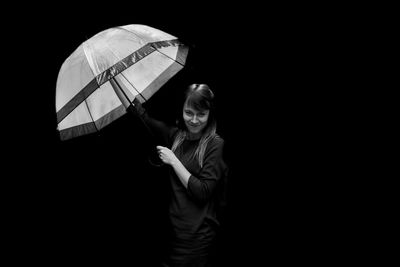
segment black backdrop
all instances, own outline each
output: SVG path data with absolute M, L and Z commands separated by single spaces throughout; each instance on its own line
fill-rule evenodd
M 157 261 L 164 250 L 166 205 L 166 184 L 161 174 L 164 170 L 151 167 L 148 163 L 146 154 L 153 145 L 139 123 L 129 116 L 125 116 L 104 129 L 102 133 L 61 142 L 56 129 L 55 88 L 58 72 L 65 59 L 84 41 L 104 29 L 127 24 L 145 24 L 173 34 L 190 47 L 186 67 L 168 82 L 145 106 L 153 116 L 172 123 L 179 112 L 179 98 L 183 89 L 190 83 L 208 83 L 217 96 L 219 120 L 219 132 L 226 142 L 226 159 L 230 167 L 229 188 L 229 203 L 219 245 L 218 260 L 221 266 L 253 266 L 256 261 L 273 262 L 315 262 L 321 256 L 330 255 L 333 241 L 339 223 L 327 211 L 334 212 L 329 194 L 335 172 L 330 163 L 333 156 L 328 154 L 337 141 L 331 136 L 338 134 L 332 126 L 326 124 L 330 117 L 328 110 L 336 83 L 331 77 L 337 65 L 325 62 L 334 62 L 336 41 L 325 34 L 332 31 L 326 23 L 321 26 L 324 14 L 309 17 L 292 7 L 276 7 L 233 6 L 218 8 L 211 6 L 193 7 L 185 6 L 164 8 L 155 4 L 158 12 L 150 11 L 154 8 L 150 2 L 145 8 L 132 4 L 121 11 L 108 6 L 86 7 L 77 11 L 74 6 L 52 6 L 24 17 L 24 31 L 11 33 L 20 41 L 12 47 L 21 51 L 19 60 L 13 60 L 11 87 L 24 91 L 13 90 L 13 96 L 19 104 L 6 109 L 13 114 L 7 126 L 8 140 L 14 140 L 7 151 L 11 169 L 12 193 L 9 199 L 15 245 L 27 251 L 28 260 L 53 263 L 74 262 L 132 262 L 134 266 L 147 266 Z M 146 261 L 148 265 L 137 265 Z

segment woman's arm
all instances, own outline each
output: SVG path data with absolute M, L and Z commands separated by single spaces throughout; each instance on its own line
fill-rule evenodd
M 144 125 L 150 132 L 153 136 L 157 138 L 161 138 L 164 144 L 167 144 L 173 130 L 173 127 L 171 127 L 165 123 L 161 121 L 155 119 L 151 117 L 147 114 L 146 110 L 142 105 L 136 98 L 133 102 L 133 105 L 129 106 L 128 109 L 129 110 L 138 117 Z
M 224 142 L 222 138 L 217 137 L 213 141 L 208 144 L 209 147 L 207 148 L 203 163 L 203 166 L 197 176 L 193 175 L 189 178 L 187 190 L 189 195 L 197 202 L 201 204 L 207 203 L 213 196 L 219 182 L 225 170 L 225 166 L 223 158 L 223 152 Z
M 166 164 L 170 165 L 173 169 L 184 186 L 186 189 L 188 185 L 188 181 L 191 175 L 191 174 L 180 161 L 171 150 L 166 147 L 161 146 L 157 146 L 158 152 L 161 160 Z
M 188 191 L 189 195 L 196 201 L 200 203 L 206 203 L 212 196 L 218 181 L 222 175 L 224 166 L 222 157 L 223 147 L 223 140 L 220 138 L 216 138 L 219 140 L 209 144 L 210 146 L 204 160 L 201 172 L 196 176 L 190 173 L 175 155 L 172 151 L 165 147 L 159 146 L 157 148 L 159 152 L 161 160 L 172 167 L 179 179 Z

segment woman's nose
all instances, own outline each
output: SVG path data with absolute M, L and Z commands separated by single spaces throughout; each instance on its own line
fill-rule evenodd
M 191 122 L 193 123 L 197 123 L 198 121 L 198 119 L 196 115 L 195 114 L 192 118 Z

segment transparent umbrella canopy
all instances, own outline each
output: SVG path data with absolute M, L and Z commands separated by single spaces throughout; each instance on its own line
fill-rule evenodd
M 171 78 L 184 67 L 189 48 L 181 43 L 178 38 L 162 31 L 145 25 L 132 24 L 113 28 L 102 31 L 84 42 L 64 61 L 58 75 L 56 87 L 56 100 L 57 126 L 61 140 L 65 140 L 99 131 L 106 126 L 126 113 L 129 106 L 136 97 L 142 103 L 148 100 L 155 93 Z

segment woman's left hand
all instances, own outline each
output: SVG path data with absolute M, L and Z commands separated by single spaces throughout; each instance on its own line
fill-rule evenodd
M 160 158 L 165 164 L 172 165 L 177 159 L 175 155 L 169 148 L 161 146 L 157 146 L 158 153 Z

